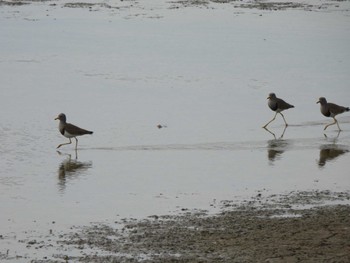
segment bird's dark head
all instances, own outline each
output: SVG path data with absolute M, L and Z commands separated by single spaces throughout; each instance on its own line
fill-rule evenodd
M 55 119 L 55 120 L 59 120 L 65 122 L 66 122 L 66 115 L 64 113 L 60 113 Z
M 326 98 L 322 97 L 320 97 L 318 101 L 315 103 L 321 103 L 319 104 L 323 105 L 327 104 L 327 102 Z
M 275 99 L 276 97 L 275 93 L 270 93 L 267 98 L 268 99 Z

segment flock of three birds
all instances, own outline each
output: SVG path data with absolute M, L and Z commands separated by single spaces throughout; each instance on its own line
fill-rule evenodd
M 62 113 L 55 118 L 55 120 L 60 120 L 58 128 L 62 135 L 69 139 L 69 142 L 60 144 L 56 147 L 59 148 L 64 145 L 70 144 L 72 143 L 71 138 L 75 138 L 76 142 L 76 148 L 77 150 L 78 141 L 76 137 L 87 134 L 91 134 L 94 132 L 83 129 L 72 124 L 66 122 L 66 115 Z M 320 97 L 317 103 L 320 103 L 320 110 L 323 115 L 327 117 L 332 117 L 335 121 L 325 126 L 324 131 L 331 125 L 337 124 L 339 131 L 341 130 L 335 116 L 350 110 L 349 107 L 345 107 L 332 103 L 328 103 L 324 97 Z M 270 109 L 276 112 L 272 120 L 263 126 L 263 128 L 266 128 L 268 124 L 275 120 L 278 113 L 282 116 L 286 126 L 288 126 L 283 114 L 281 112 L 290 108 L 294 108 L 294 106 L 288 103 L 281 99 L 276 97 L 275 93 L 270 93 L 268 97 L 268 105 Z

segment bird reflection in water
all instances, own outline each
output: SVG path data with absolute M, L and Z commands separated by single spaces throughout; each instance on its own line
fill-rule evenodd
M 69 180 L 76 179 L 81 175 L 87 170 L 92 167 L 92 162 L 82 162 L 78 161 L 78 158 L 77 151 L 75 151 L 75 159 L 72 159 L 72 155 L 67 153 L 68 157 L 60 163 L 58 170 L 58 176 L 59 182 L 58 182 L 60 190 L 60 191 L 64 191 L 66 189 L 66 185 L 68 181 Z M 57 151 L 58 155 L 63 155 L 61 152 Z
M 274 133 L 265 127 L 264 129 L 272 135 L 273 135 L 274 139 L 268 141 L 268 157 L 270 165 L 273 165 L 274 161 L 278 159 L 280 159 L 281 156 L 284 152 L 288 146 L 288 141 L 284 140 L 283 141 L 283 137 L 287 128 L 287 126 L 285 126 L 283 131 L 280 137 L 277 140 L 275 133 Z
M 321 145 L 320 150 L 318 164 L 319 168 L 323 168 L 326 164 L 327 162 L 331 162 L 338 158 L 340 156 L 348 152 L 349 152 L 349 148 L 347 146 L 343 145 L 336 144 L 337 141 L 340 134 L 340 130 L 336 137 L 332 138 L 328 137 L 325 133 L 324 135 L 327 141 L 331 141 L 333 143 L 329 144 Z

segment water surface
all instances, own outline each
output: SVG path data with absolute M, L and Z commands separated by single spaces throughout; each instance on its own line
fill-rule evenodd
M 21 6 L 2 6 L 0 10 L 0 75 L 1 79 L 0 168 L 0 234 L 13 240 L 4 239 L 6 249 L 18 248 L 20 237 L 65 230 L 72 226 L 104 221 L 113 222 L 116 218 L 148 216 L 154 214 L 178 213 L 185 209 L 202 209 L 217 212 L 221 200 L 241 200 L 262 191 L 270 194 L 302 190 L 348 191 L 349 185 L 350 117 L 348 113 L 338 118 L 343 131 L 339 133 L 334 125 L 323 131 L 324 125 L 332 121 L 320 115 L 316 100 L 321 96 L 345 106 L 350 106 L 350 51 L 350 18 L 347 11 L 307 12 L 303 10 L 271 11 L 242 9 L 239 13 L 232 5 L 216 5 L 212 8 L 181 8 L 177 10 L 159 7 L 152 9 L 101 10 L 90 12 L 85 8 L 65 8 L 44 3 Z M 74 151 L 74 145 L 64 146 L 57 151 L 55 146 L 68 140 L 59 134 L 55 117 L 63 111 L 71 123 L 95 131 L 93 135 L 79 138 L 79 149 Z M 261 128 L 275 114 L 267 108 L 266 97 L 272 91 L 296 107 L 284 113 L 289 125 L 286 130 L 280 116 L 265 130 Z

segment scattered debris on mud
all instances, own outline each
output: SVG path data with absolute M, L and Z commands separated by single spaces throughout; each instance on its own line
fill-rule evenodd
M 20 1 L 13 1 L 7 0 L 9 1 L 0 0 L 0 6 L 4 5 L 13 6 L 19 6 L 29 4 L 28 2 Z
M 307 10 L 307 11 L 323 9 L 334 6 L 339 6 L 335 1 L 323 2 L 319 4 L 313 3 L 315 4 L 306 3 L 302 1 L 288 1 L 290 2 L 282 1 L 277 1 L 255 0 L 254 1 L 248 0 L 175 0 L 168 2 L 172 4 L 170 8 L 174 9 L 184 7 L 194 7 L 215 8 L 210 4 L 230 4 L 234 6 L 234 8 L 245 8 L 261 10 L 266 10 L 273 11 L 294 9 Z
M 99 224 L 76 228 L 73 232 L 62 235 L 58 243 L 62 250 L 69 253 L 55 254 L 56 260 L 65 260 L 77 262 L 306 262 L 350 262 L 350 205 L 325 205 L 326 203 L 348 201 L 350 197 L 350 193 L 341 192 L 335 193 L 328 191 L 313 191 L 311 192 L 295 192 L 281 196 L 273 195 L 265 197 L 261 193 L 242 204 L 237 204 L 231 201 L 221 201 L 222 212 L 215 215 L 208 215 L 206 211 L 198 211 L 186 212 L 180 215 L 154 215 L 142 220 L 130 219 L 125 219 L 115 222 L 115 225 Z M 80 255 L 70 256 L 69 251 L 73 249 L 78 250 Z M 55 260 L 37 261 L 38 262 L 56 262 Z
M 190 7 L 215 9 L 219 5 L 231 5 L 235 8 L 243 8 L 274 11 L 283 10 L 297 9 L 309 11 L 326 9 L 331 8 L 338 8 L 341 2 L 346 0 L 335 0 L 323 1 L 319 3 L 312 3 L 312 4 L 301 1 L 277 1 L 255 0 L 254 1 L 248 0 L 171 0 L 166 2 L 167 9 L 177 9 Z M 47 0 L 0 0 L 0 5 L 19 6 L 37 2 L 49 2 L 49 5 L 54 6 L 59 5 L 64 8 L 85 8 L 91 11 L 95 11 L 103 9 L 108 9 L 112 10 L 121 9 L 130 9 L 134 8 L 144 10 L 147 8 L 141 2 L 134 0 L 130 0 L 108 1 L 108 3 L 94 2 L 74 2 L 70 1 L 54 2 Z

